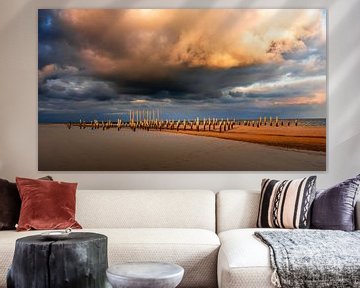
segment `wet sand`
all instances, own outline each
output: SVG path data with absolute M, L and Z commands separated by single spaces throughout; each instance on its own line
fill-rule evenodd
M 69 130 L 63 125 L 39 125 L 38 136 L 38 167 L 40 171 L 187 171 L 317 171 L 326 170 L 326 157 L 325 152 L 287 149 L 283 148 L 240 141 L 227 140 L 216 137 L 202 137 L 177 133 L 167 133 L 156 131 L 146 131 L 138 129 L 134 132 L 129 129 L 123 129 L 119 131 L 115 129 L 103 130 L 80 129 L 76 126 Z M 225 133 L 230 135 L 234 134 L 235 130 Z
M 255 127 L 249 126 L 236 126 L 234 129 L 221 133 L 217 131 L 204 131 L 203 126 L 200 126 L 200 131 L 198 132 L 194 130 L 164 130 L 167 132 L 212 137 L 240 141 L 284 147 L 285 148 L 326 152 L 326 128 L 323 126 L 283 126 L 277 127 L 268 125 L 268 126 Z

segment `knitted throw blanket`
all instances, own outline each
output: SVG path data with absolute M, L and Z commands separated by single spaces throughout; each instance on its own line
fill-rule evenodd
M 287 230 L 285 231 L 269 231 L 255 232 L 255 236 L 261 239 L 270 249 L 271 265 L 274 272 L 271 279 L 273 284 L 277 287 L 289 288 L 306 287 L 310 288 L 335 287 L 360 287 L 360 231 L 348 232 L 324 230 Z

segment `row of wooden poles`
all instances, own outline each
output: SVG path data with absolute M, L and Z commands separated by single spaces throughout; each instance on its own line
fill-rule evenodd
M 284 126 L 291 126 L 291 120 L 282 120 L 277 117 L 276 116 L 274 120 L 271 116 L 268 120 L 267 117 L 259 117 L 259 119 L 257 120 L 244 120 L 244 126 L 250 126 L 257 127 L 270 125 L 268 126 L 277 126 L 275 127 Z M 293 126 L 298 126 L 298 120 L 297 119 L 293 120 Z
M 69 129 L 74 126 L 78 126 L 81 129 L 89 128 L 94 129 L 99 129 L 106 130 L 112 128 L 116 128 L 119 130 L 123 128 L 131 128 L 134 132 L 137 129 L 151 130 L 149 129 L 158 130 L 166 129 L 173 130 L 181 130 L 210 131 L 219 130 L 220 132 L 229 130 L 234 128 L 235 124 L 236 124 L 235 120 L 229 120 L 206 119 L 202 121 L 198 118 L 195 120 L 188 120 L 184 119 L 183 121 L 177 120 L 160 120 L 156 119 L 152 120 L 147 120 L 124 122 L 120 119 L 117 120 L 117 122 L 107 121 L 99 121 L 95 120 L 93 121 L 87 122 L 80 120 L 79 123 L 74 123 L 70 122 L 66 124 Z
M 155 114 L 140 114 L 136 116 L 130 112 L 134 117 L 130 117 L 130 121 L 125 122 L 120 119 L 115 122 L 109 121 L 101 121 L 95 120 L 88 122 L 80 120 L 78 123 L 74 123 L 70 122 L 66 124 L 69 129 L 74 126 L 80 127 L 81 130 L 86 128 L 106 130 L 112 128 L 117 128 L 119 130 L 123 128 L 129 128 L 135 131 L 138 129 L 143 129 L 149 131 L 150 129 L 155 130 L 160 130 L 164 129 L 175 130 L 214 131 L 222 132 L 233 129 L 235 125 L 244 126 L 255 127 L 259 128 L 261 126 L 276 126 L 274 127 L 285 126 L 298 125 L 298 120 L 293 120 L 292 124 L 290 120 L 281 120 L 277 117 L 273 118 L 269 116 L 269 119 L 260 117 L 258 120 L 246 120 L 238 121 L 226 119 L 219 120 L 215 118 L 211 118 L 200 120 L 198 116 L 195 120 L 160 120 L 155 116 L 160 116 Z

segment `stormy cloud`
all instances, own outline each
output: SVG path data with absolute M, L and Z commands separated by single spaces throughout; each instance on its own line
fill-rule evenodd
M 38 69 L 39 89 L 39 122 L 55 122 L 97 119 L 116 119 L 127 115 L 129 109 L 159 109 L 164 117 L 176 118 L 207 117 L 255 118 L 262 115 L 276 114 L 281 117 L 326 117 L 326 16 L 324 10 L 314 9 L 297 10 L 285 9 L 278 10 L 264 9 L 253 10 L 239 9 L 97 9 L 80 9 L 52 10 L 42 9 L 38 11 L 39 54 Z

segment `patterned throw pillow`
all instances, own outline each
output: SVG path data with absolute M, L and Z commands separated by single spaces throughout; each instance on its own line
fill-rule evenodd
M 310 207 L 315 195 L 316 187 L 316 176 L 311 176 L 300 179 L 288 180 L 281 181 L 268 179 L 263 179 L 261 187 L 261 195 L 257 223 L 257 227 L 268 228 L 286 228 L 290 229 L 299 228 L 308 228 L 310 224 Z

